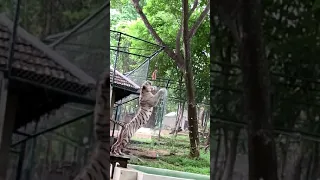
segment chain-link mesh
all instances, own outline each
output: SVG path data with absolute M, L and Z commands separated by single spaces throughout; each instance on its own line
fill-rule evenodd
M 54 49 L 69 59 L 93 78 L 98 79 L 102 73 L 109 64 L 108 60 L 109 58 L 109 50 L 107 44 L 109 40 L 108 29 L 108 12 L 102 8 L 99 12 L 97 12 L 84 24 L 76 29 L 72 30 L 71 34 L 62 40 L 58 40 L 58 43 L 54 41 Z
M 21 1 L 20 8 L 19 25 L 15 38 L 13 58 L 9 62 L 9 74 L 12 79 L 37 86 L 43 88 L 48 88 L 59 92 L 76 96 L 85 96 L 89 98 L 93 98 L 94 94 L 93 90 L 95 86 L 94 80 L 90 77 L 95 77 L 83 68 L 96 63 L 88 62 L 84 66 L 83 62 L 90 57 L 97 61 L 105 61 L 108 48 L 105 44 L 108 40 L 108 34 L 106 33 L 107 27 L 107 22 L 106 13 L 108 11 L 103 10 L 83 27 L 78 30 L 70 30 L 70 28 L 75 26 L 82 21 L 85 17 L 90 15 L 90 11 L 83 13 L 72 22 L 65 22 L 69 17 L 65 14 L 60 19 L 57 15 L 65 10 L 67 2 L 63 4 L 58 3 L 53 5 L 47 6 L 38 2 L 31 2 Z M 1 23 L 1 37 L 4 45 L 9 46 L 3 48 L 2 56 L 8 59 L 9 55 L 8 50 L 10 45 L 10 41 L 12 37 L 12 26 L 14 22 L 14 5 L 10 1 L 6 5 L 9 10 L 8 15 L 2 14 Z M 60 33 L 60 37 L 52 38 L 48 40 L 56 40 L 62 38 L 62 36 L 68 36 L 63 42 L 59 41 L 55 45 L 57 51 L 45 46 L 41 40 L 50 33 L 56 33 L 60 31 L 66 31 L 69 33 Z M 40 14 L 46 17 L 50 16 L 50 21 L 43 24 L 43 19 L 35 16 Z M 57 8 L 57 12 L 51 9 L 51 14 L 41 11 L 48 8 Z M 95 9 L 99 3 L 94 4 L 90 8 Z M 80 68 L 86 72 L 84 73 L 74 69 Z M 60 26 L 49 27 L 58 24 Z M 92 76 L 88 77 L 85 73 L 86 73 Z M 69 9 L 71 14 L 73 9 Z M 42 8 L 36 9 L 40 6 Z M 76 53 L 73 51 L 79 51 Z
M 149 73 L 149 66 L 150 60 L 159 53 L 162 49 L 161 47 L 155 44 L 142 40 L 121 32 L 115 31 L 111 31 L 110 38 L 110 62 L 112 67 L 111 71 L 115 70 L 120 73 L 125 75 L 125 78 L 120 78 L 116 76 L 110 79 L 113 86 L 127 91 L 131 90 L 132 85 L 129 84 L 135 83 L 135 91 L 137 92 L 142 83 L 147 80 L 147 77 Z M 138 93 L 132 93 L 116 102 L 113 115 L 115 120 L 118 120 L 124 122 L 128 122 L 132 119 L 136 112 L 138 108 Z M 111 122 L 111 136 L 117 136 L 117 132 L 120 128 Z M 128 83 L 125 79 L 129 79 L 132 83 Z
M 150 61 L 148 60 L 143 63 L 143 64 L 133 71 L 129 73 L 128 73 L 127 77 L 128 77 L 132 80 L 137 84 L 140 86 L 142 85 L 144 81 L 146 81 L 148 75 L 150 63 Z
M 82 118 L 78 119 L 79 115 L 92 112 L 92 107 L 74 104 L 67 104 L 53 114 L 47 117 L 43 117 L 37 122 L 30 123 L 18 130 L 18 132 L 31 135 L 40 134 L 34 138 L 30 138 L 19 134 L 13 134 L 13 142 L 12 149 L 17 149 L 21 144 L 26 143 L 26 147 L 23 151 L 24 153 L 23 166 L 21 172 L 21 179 L 26 180 L 34 179 L 39 180 L 53 178 L 53 179 L 68 178 L 74 177 L 84 165 L 89 157 L 94 144 L 93 129 L 93 120 L 92 113 Z M 17 164 L 16 160 L 14 165 L 10 166 L 8 171 L 10 171 L 12 175 L 9 177 L 14 177 L 17 172 Z M 51 128 L 55 128 L 53 130 L 47 131 L 46 130 Z M 15 157 L 20 155 L 15 153 Z M 61 124 L 67 124 L 62 127 Z M 14 159 L 10 158 L 12 162 Z M 29 139 L 23 142 L 27 138 Z
M 152 58 L 160 52 L 162 48 L 159 46 L 141 39 L 139 39 L 121 32 L 115 31 L 110 31 L 110 64 L 114 69 L 123 74 L 127 77 L 137 85 L 140 86 L 147 78 L 149 71 L 149 63 Z M 114 86 L 122 86 L 125 84 L 123 80 L 115 78 L 110 80 Z
M 127 123 L 136 115 L 138 108 L 138 95 L 131 95 L 119 102 L 115 105 L 114 112 L 113 111 L 114 117 L 112 118 L 123 123 Z M 158 131 L 154 131 L 159 129 L 163 127 L 162 126 L 163 121 L 162 121 L 165 115 L 166 111 L 166 105 L 167 97 L 164 97 L 164 98 L 160 100 L 158 104 L 154 109 L 153 113 L 150 118 L 147 124 L 142 127 L 153 129 L 153 134 L 156 135 Z M 113 122 L 111 127 L 112 129 L 112 136 L 117 137 L 119 131 L 121 127 L 116 125 L 113 126 Z
M 109 66 L 109 51 L 108 16 L 107 5 L 103 0 L 92 1 L 88 4 L 71 0 L 61 2 L 21 1 L 21 6 L 18 29 L 14 46 L 12 66 L 9 70 L 9 77 L 13 80 L 11 84 L 19 95 L 19 105 L 16 125 L 12 141 L 10 160 L 7 179 L 14 180 L 20 175 L 19 180 L 63 179 L 72 177 L 84 166 L 93 146 L 93 122 L 92 114 L 95 91 L 95 81 L 105 68 Z M 12 2 L 18 1 L 5 1 L 0 9 L 9 11 L 8 15 L 1 14 L 0 23 L 0 70 L 8 65 L 10 41 L 14 16 L 14 9 Z M 27 123 L 27 121 L 35 120 L 40 116 L 38 122 Z M 82 103 L 84 99 L 87 105 L 82 105 L 68 102 Z M 17 168 L 22 163 L 22 169 Z M 78 26 L 81 21 L 83 25 Z M 24 143 L 26 147 L 22 148 Z

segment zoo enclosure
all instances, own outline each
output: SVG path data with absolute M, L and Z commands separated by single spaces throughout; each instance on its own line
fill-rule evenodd
M 109 68 L 109 60 L 110 49 L 106 44 L 110 39 L 108 32 L 108 24 L 109 16 L 106 10 L 110 3 L 100 4 L 99 8 L 73 28 L 58 34 L 48 36 L 44 38 L 42 42 L 25 31 L 23 26 L 18 27 L 19 17 L 21 6 L 27 7 L 27 4 L 22 3 L 18 0 L 13 15 L 14 19 L 13 24 L 3 16 L 1 19 L 2 25 L 12 29 L 10 38 L 7 66 L 2 70 L 7 72 L 9 80 L 17 82 L 20 84 L 27 84 L 44 90 L 47 94 L 48 100 L 53 101 L 56 99 L 49 99 L 51 92 L 57 93 L 63 96 L 67 103 L 61 101 L 62 106 L 58 106 L 54 108 L 54 112 L 49 112 L 16 130 L 12 138 L 11 153 L 11 159 L 7 179 L 46 179 L 51 176 L 63 175 L 65 177 L 74 176 L 85 163 L 93 145 L 92 120 L 95 90 L 95 85 L 94 80 L 90 85 L 80 86 L 73 74 L 84 74 L 81 70 L 88 74 L 95 79 L 102 73 L 106 67 Z M 39 76 L 37 73 L 47 73 L 38 67 L 29 67 L 33 63 L 46 66 L 53 69 L 49 78 L 44 74 Z M 29 55 L 26 59 L 16 60 L 17 57 L 24 57 L 13 50 L 21 52 Z M 65 73 L 64 75 L 65 81 L 59 80 L 61 73 L 59 70 Z M 62 64 L 70 69 L 65 70 L 57 65 Z M 23 69 L 19 69 L 19 63 L 27 67 Z M 50 58 L 59 56 L 53 59 L 59 62 L 52 62 Z M 66 74 L 67 70 L 72 71 L 71 74 Z M 33 105 L 31 99 L 28 106 Z M 26 48 L 21 50 L 21 46 L 26 46 Z M 27 113 L 34 114 L 33 110 Z M 25 26 L 24 19 L 21 24 Z M 46 52 L 50 57 L 46 57 Z M 72 64 L 76 65 L 71 68 Z

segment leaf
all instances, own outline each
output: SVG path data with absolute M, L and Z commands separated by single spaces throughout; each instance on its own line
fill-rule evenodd
M 320 7 L 320 0 L 315 0 L 314 4 L 313 5 L 312 10 L 314 10 L 314 11 L 319 9 Z

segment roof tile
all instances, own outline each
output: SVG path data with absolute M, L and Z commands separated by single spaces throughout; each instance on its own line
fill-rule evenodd
M 25 73 L 30 72 L 37 73 L 35 74 L 48 76 L 67 81 L 75 83 L 79 83 L 81 81 L 76 77 L 69 72 L 57 63 L 51 59 L 43 52 L 34 47 L 29 43 L 25 40 L 18 36 L 14 47 L 15 52 L 14 55 L 14 60 L 12 66 L 14 68 L 25 71 Z M 7 63 L 9 44 L 11 33 L 6 26 L 0 24 L 0 66 L 5 66 Z
M 121 86 L 119 87 L 129 89 L 133 91 L 137 91 L 139 88 L 139 86 L 132 81 L 127 77 L 122 74 L 116 70 L 115 72 L 116 76 L 115 75 L 114 82 L 115 86 Z M 114 72 L 113 68 L 110 68 L 110 83 L 112 83 L 113 77 L 113 70 Z

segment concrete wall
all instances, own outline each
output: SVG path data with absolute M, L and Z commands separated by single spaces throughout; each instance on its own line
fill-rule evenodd
M 194 179 L 179 178 L 173 177 L 165 176 L 149 174 L 145 173 L 132 169 L 117 167 L 116 166 L 113 178 L 113 180 L 196 180 Z

